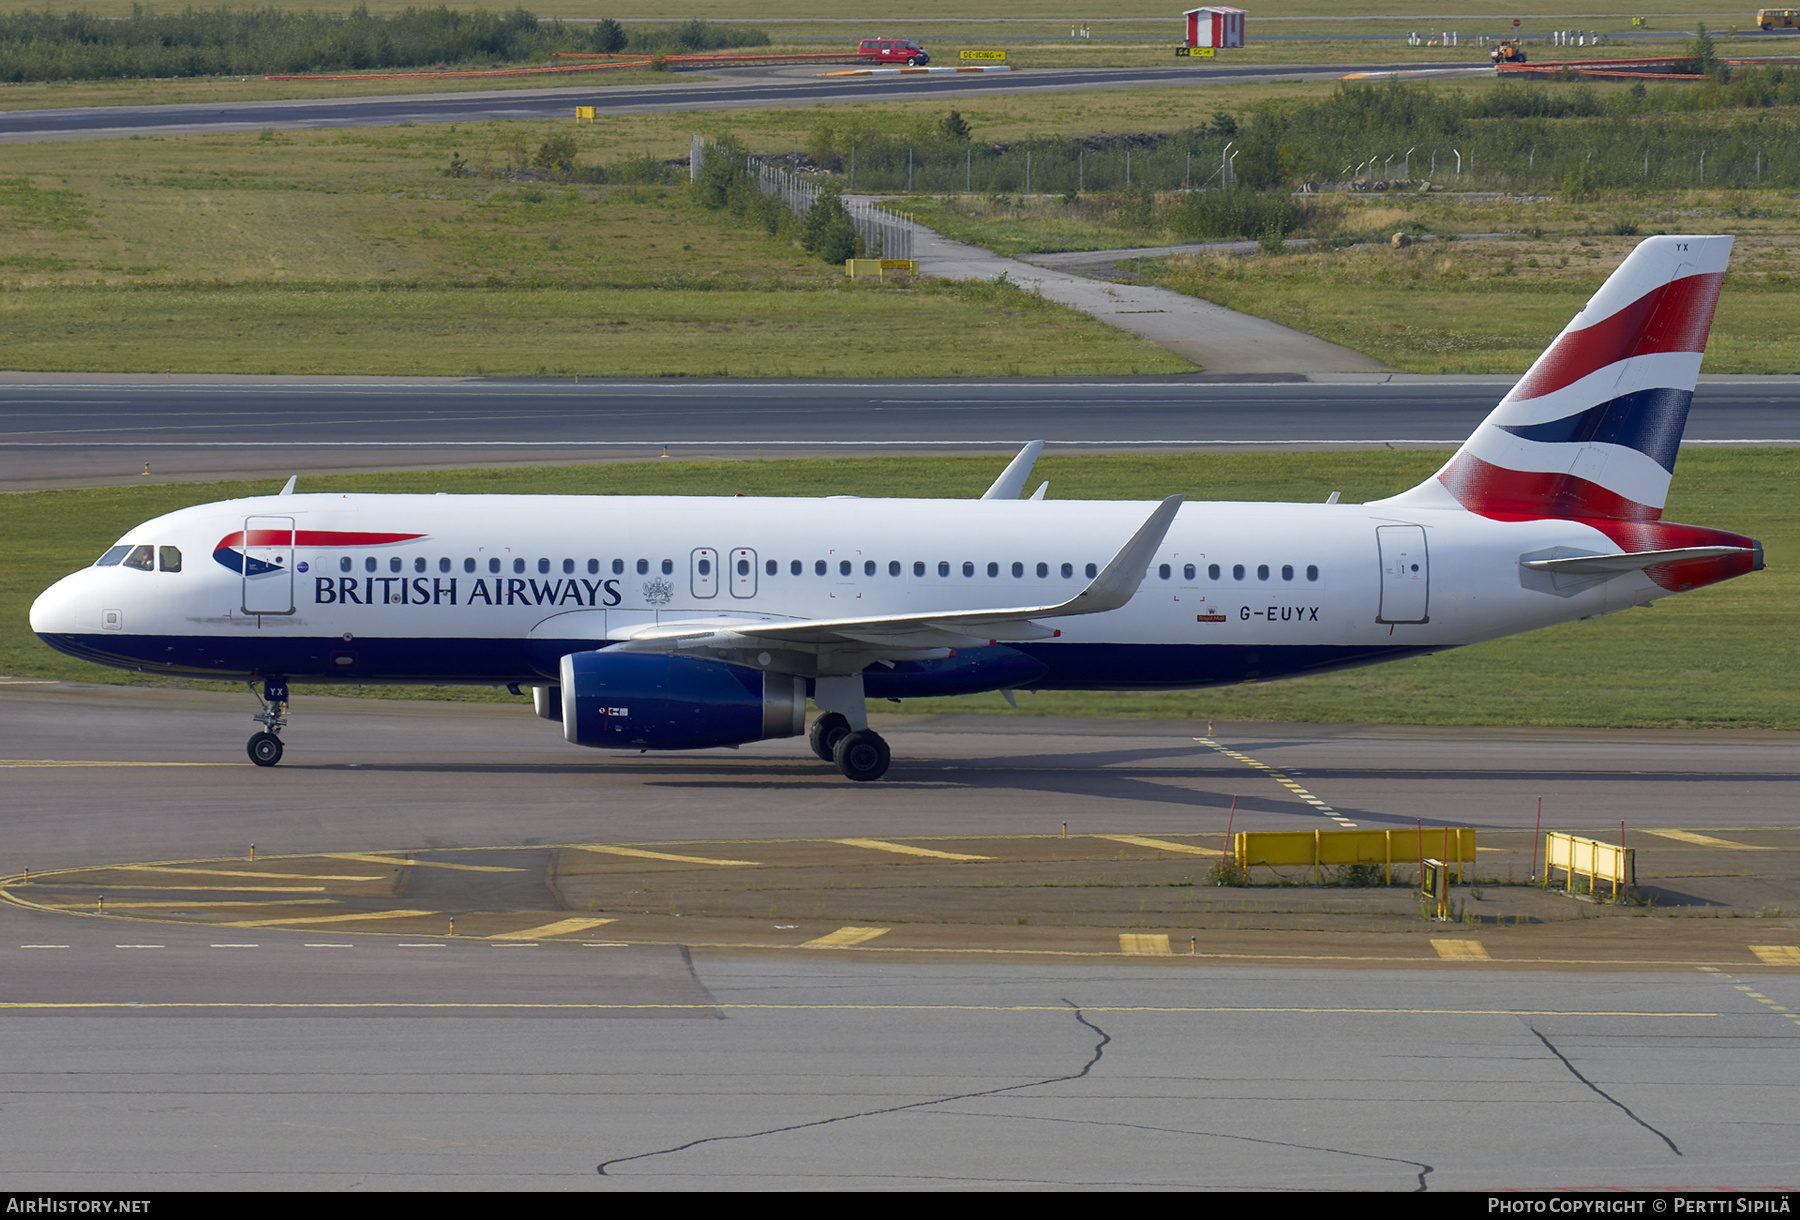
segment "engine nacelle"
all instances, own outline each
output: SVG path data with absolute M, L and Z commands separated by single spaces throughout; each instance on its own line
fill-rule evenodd
M 806 685 L 804 679 L 678 656 L 600 650 L 564 655 L 559 666 L 564 737 L 572 744 L 601 748 L 688 749 L 733 745 L 756 740 L 799 735 L 805 730 Z

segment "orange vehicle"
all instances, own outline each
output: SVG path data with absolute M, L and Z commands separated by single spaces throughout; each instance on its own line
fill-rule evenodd
M 1490 52 L 1490 57 L 1495 65 L 1510 63 L 1522 64 L 1527 62 L 1527 56 L 1517 40 L 1503 40 Z
M 1757 21 L 1761 30 L 1767 31 L 1778 28 L 1793 28 L 1800 25 L 1800 12 L 1793 10 L 1764 9 L 1758 12 Z

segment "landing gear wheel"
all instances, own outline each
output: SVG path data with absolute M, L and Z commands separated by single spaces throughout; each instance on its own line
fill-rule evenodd
M 261 767 L 271 767 L 279 763 L 283 754 L 283 744 L 277 736 L 268 732 L 259 732 L 249 739 L 247 745 L 247 753 L 252 762 Z
M 830 763 L 835 762 L 834 748 L 839 740 L 851 731 L 848 719 L 839 713 L 829 712 L 822 715 L 814 722 L 809 731 L 809 746 L 822 761 Z
M 871 730 L 850 731 L 837 740 L 833 753 L 833 761 L 845 777 L 855 782 L 866 782 L 880 779 L 889 767 L 890 751 L 884 739 Z

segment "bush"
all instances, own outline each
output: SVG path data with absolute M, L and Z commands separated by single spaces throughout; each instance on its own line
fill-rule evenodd
M 851 219 L 838 191 L 825 191 L 813 202 L 803 221 L 800 240 L 803 247 L 826 263 L 839 264 L 857 256 L 857 236 Z

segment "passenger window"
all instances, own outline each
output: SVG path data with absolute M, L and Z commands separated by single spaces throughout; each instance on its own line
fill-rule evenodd
M 646 558 L 641 558 L 636 561 L 636 572 L 639 576 L 648 574 L 649 568 L 649 562 Z
M 463 570 L 467 573 L 471 573 L 475 572 L 477 567 L 476 560 L 472 557 L 466 557 L 463 562 Z
M 798 559 L 791 561 L 790 568 L 791 575 L 795 576 L 799 576 L 803 574 L 803 562 Z
M 122 544 L 110 548 L 96 561 L 94 566 L 118 566 L 131 549 L 130 545 Z
M 550 570 L 550 562 L 547 557 L 540 557 L 537 563 L 537 569 L 540 574 L 548 574 Z
M 366 571 L 372 573 L 378 570 L 378 562 L 375 556 L 371 555 L 365 558 L 364 566 Z
M 915 561 L 913 567 L 913 575 L 916 577 L 924 577 L 926 570 L 926 564 L 922 561 Z
M 673 571 L 673 560 L 666 558 L 661 561 L 661 573 L 664 575 L 670 575 Z
M 939 561 L 937 569 L 939 577 L 948 577 L 950 574 L 950 565 L 948 561 Z
M 999 576 L 999 566 L 997 562 L 990 561 L 987 565 L 987 573 L 988 577 L 993 578 Z
M 123 560 L 123 566 L 150 572 L 153 568 L 153 548 L 149 545 L 139 545 L 132 548 Z
M 1243 564 L 1235 564 L 1232 569 L 1232 575 L 1234 580 L 1240 581 L 1245 580 L 1246 570 Z
M 575 561 L 571 558 L 565 558 L 562 562 L 562 570 L 565 575 L 572 575 L 575 570 Z
M 778 562 L 772 559 L 765 562 L 765 571 L 768 576 L 774 576 L 778 574 L 779 566 Z
M 1220 579 L 1221 575 L 1221 566 L 1215 563 L 1208 566 L 1208 575 L 1209 579 L 1216 581 Z
M 449 573 L 452 569 L 452 560 L 448 557 L 440 557 L 438 564 L 438 570 L 443 573 Z
M 389 566 L 391 572 L 397 573 L 401 572 L 403 566 L 401 557 L 396 555 L 390 557 Z
M 622 575 L 625 569 L 623 560 L 619 558 L 615 558 L 611 564 L 611 570 L 614 575 Z
M 180 572 L 182 567 L 182 557 L 179 548 L 171 546 L 161 546 L 159 550 L 159 567 L 162 572 Z
M 965 561 L 962 565 L 962 573 L 965 578 L 973 577 L 975 573 L 975 567 L 972 561 Z
M 415 557 L 414 566 L 415 572 L 424 573 L 427 569 L 427 562 L 426 558 L 422 556 Z
M 501 570 L 501 560 L 497 557 L 491 557 L 488 562 L 488 569 L 491 574 L 498 574 Z
M 521 557 L 517 557 L 513 560 L 512 569 L 515 574 L 523 574 L 525 570 L 525 560 Z
M 864 576 L 875 576 L 877 567 L 875 561 L 870 560 L 864 562 Z
M 1091 562 L 1085 565 L 1085 574 L 1090 579 L 1095 578 L 1098 574 L 1098 569 L 1097 564 Z
M 1040 561 L 1036 566 L 1036 574 L 1040 579 L 1048 577 L 1048 564 Z
M 827 564 L 825 560 L 820 559 L 815 561 L 814 569 L 817 576 L 825 576 L 827 573 Z
M 600 561 L 596 558 L 588 558 L 586 566 L 586 570 L 589 575 L 597 575 L 600 570 Z
M 1022 562 L 1014 561 L 1011 565 L 1011 573 L 1014 578 L 1022 578 L 1024 574 L 1024 567 Z
M 1281 569 L 1281 578 L 1285 581 L 1291 581 L 1294 577 L 1294 568 L 1290 565 L 1283 565 Z
M 1257 579 L 1260 581 L 1265 581 L 1269 579 L 1270 573 L 1269 565 L 1264 564 L 1257 567 Z
M 1319 569 L 1314 565 L 1309 565 L 1306 570 L 1306 577 L 1309 582 L 1316 582 L 1319 577 Z
M 852 566 L 849 560 L 840 561 L 840 576 L 851 576 Z
M 737 574 L 740 576 L 748 576 L 751 570 L 750 563 L 747 559 L 740 558 L 737 563 Z
M 1160 564 L 1158 570 L 1158 575 L 1160 579 L 1167 580 L 1171 578 L 1171 566 L 1168 564 Z
M 1065 562 L 1060 565 L 1060 575 L 1065 579 L 1073 578 L 1073 564 Z
M 1196 569 L 1194 564 L 1188 564 L 1183 566 L 1183 580 L 1192 581 L 1196 578 Z

